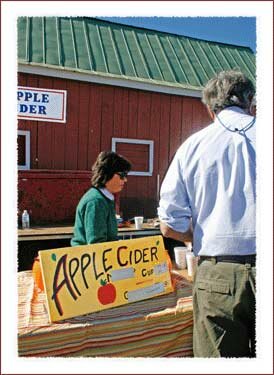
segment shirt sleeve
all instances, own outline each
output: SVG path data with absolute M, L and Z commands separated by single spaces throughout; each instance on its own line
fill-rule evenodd
M 188 230 L 190 226 L 191 214 L 191 210 L 190 206 L 187 192 L 183 178 L 183 173 L 180 161 L 180 157 L 181 153 L 177 152 L 168 170 L 161 187 L 160 196 L 160 200 L 158 210 L 158 215 L 160 220 L 164 222 L 172 229 L 176 231 L 184 233 Z
M 86 234 L 86 240 L 87 244 L 102 242 L 107 242 L 107 222 L 108 210 L 103 206 L 101 201 L 94 199 L 87 204 L 84 216 L 84 223 Z

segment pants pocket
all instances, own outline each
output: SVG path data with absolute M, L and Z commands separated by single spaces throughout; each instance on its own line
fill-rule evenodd
M 225 281 L 220 280 L 216 281 L 215 279 L 214 281 L 208 280 L 197 280 L 196 283 L 196 288 L 199 290 L 203 290 L 212 293 L 226 294 L 230 294 L 230 286 L 228 282 L 224 280 Z
M 217 357 L 221 356 L 221 346 L 223 345 L 223 341 L 230 324 L 232 314 L 231 313 L 231 287 L 228 281 L 224 280 L 215 280 L 201 279 L 196 281 L 194 289 L 193 301 L 194 315 L 194 337 L 196 356 L 198 353 L 202 356 Z

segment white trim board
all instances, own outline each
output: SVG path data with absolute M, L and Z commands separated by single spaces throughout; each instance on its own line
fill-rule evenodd
M 18 170 L 30 170 L 30 131 L 24 130 L 18 130 L 18 135 L 22 135 L 25 136 L 25 158 L 26 162 L 25 165 L 18 166 Z
M 152 140 L 137 139 L 121 138 L 117 138 L 113 137 L 112 140 L 112 148 L 111 146 L 112 151 L 116 152 L 116 144 L 119 143 L 140 144 L 144 144 L 149 146 L 149 167 L 148 171 L 136 171 L 132 170 L 128 173 L 129 175 L 142 176 L 152 176 L 153 172 L 153 165 L 154 145 L 154 141 Z
M 162 84 L 157 84 L 145 82 L 142 82 L 132 79 L 121 78 L 112 76 L 113 77 L 108 77 L 90 72 L 90 73 L 81 72 L 76 72 L 59 69 L 55 69 L 50 67 L 46 67 L 20 64 L 18 66 L 18 72 L 45 76 L 52 77 L 56 77 L 66 79 L 88 82 L 130 88 L 135 89 L 162 93 L 167 94 L 191 97 L 202 98 L 202 90 L 195 90 L 170 86 Z

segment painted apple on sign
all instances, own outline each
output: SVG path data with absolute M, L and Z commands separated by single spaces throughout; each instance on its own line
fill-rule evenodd
M 116 290 L 115 286 L 111 283 L 107 283 L 107 281 L 105 280 L 101 280 L 100 282 L 101 286 L 98 288 L 97 295 L 99 301 L 102 305 L 106 305 L 114 302 L 116 297 Z

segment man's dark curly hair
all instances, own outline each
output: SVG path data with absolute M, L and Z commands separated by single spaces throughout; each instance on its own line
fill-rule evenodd
M 95 162 L 92 167 L 92 176 L 91 180 L 92 186 L 99 188 L 103 188 L 107 182 L 113 177 L 116 172 L 129 172 L 131 168 L 131 163 L 127 159 L 116 153 L 111 151 L 102 151 L 98 156 Z

